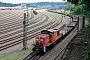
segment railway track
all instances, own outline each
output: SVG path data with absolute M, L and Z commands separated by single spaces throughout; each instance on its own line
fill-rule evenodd
M 22 27 L 22 21 L 23 21 L 23 12 L 17 18 L 14 19 L 12 18 L 12 20 L 9 21 L 8 20 L 4 20 L 4 21 L 8 21 L 3 23 L 3 25 L 1 25 L 1 28 L 0 31 L 2 31 L 2 34 L 6 33 L 6 32 L 9 32 L 13 30 L 18 29 L 19 28 Z M 16 28 L 14 29 L 14 28 Z M 29 18 L 30 19 L 30 18 Z M 8 22 L 8 23 L 7 23 Z M 4 24 L 5 23 L 5 24 Z
M 9 37 L 16 33 L 21 33 L 22 30 L 23 32 L 23 25 L 22 27 L 18 26 L 16 26 L 16 29 L 13 28 L 14 31 L 15 30 L 17 30 L 7 35 L 2 36 L 0 37 L 1 39 Z M 30 24 L 30 23 L 28 24 L 32 27 Z M 34 23 L 35 23 L 35 22 L 34 21 Z M 30 27 L 29 26 L 29 28 L 30 28 Z M 18 28 L 20 29 L 17 29 Z M 11 30 L 11 31 L 12 31 L 12 30 Z
M 8 39 L 2 40 L 1 43 L 0 47 L 1 49 L 0 50 L 2 50 L 9 47 L 13 46 L 22 42 L 22 35 L 19 35 L 13 38 L 12 36 L 10 40 L 10 38 Z M 34 25 L 32 28 L 35 27 Z M 45 21 L 44 20 L 44 22 L 45 22 Z M 34 29 L 34 31 L 35 31 L 35 30 Z M 20 32 L 21 32 L 21 31 L 20 30 Z M 32 34 L 32 31 L 31 32 Z M 18 38 L 19 38 L 19 39 L 18 40 Z M 17 39 L 17 40 L 16 41 L 16 39 Z M 4 42 L 3 43 L 3 41 L 4 41 Z M 8 41 L 8 42 L 7 43 L 7 41 Z M 9 43 L 9 41 L 10 41 L 10 42 Z M 5 42 L 6 42 L 6 43 L 5 44 Z
M 35 52 L 31 52 L 28 56 L 23 59 L 24 60 L 37 60 L 42 56 L 40 55 L 39 54 Z
M 19 35 L 14 38 L 11 38 L 11 39 L 9 38 L 9 39 L 5 39 L 5 40 L 0 41 L 1 42 L 0 48 L 2 49 L 0 51 L 15 45 L 21 43 L 22 41 L 21 41 L 22 39 L 20 38 L 21 37 L 21 35 L 20 36 Z M 45 27 L 43 26 L 35 30 L 33 30 L 35 32 L 36 31 L 46 27 L 49 25 L 50 25 L 55 22 L 49 23 L 45 25 Z M 33 37 L 35 37 L 38 33 L 35 34 L 34 35 Z M 30 37 L 26 39 L 30 39 Z M 32 31 L 31 31 L 32 34 Z M 35 27 L 33 26 L 33 27 Z M 12 40 L 14 40 L 12 41 Z M 47 20 L 47 19 L 46 19 Z M 45 22 L 45 21 L 44 22 Z M 40 24 L 39 24 L 40 25 Z M 30 34 L 30 33 L 29 34 Z M 11 34 L 12 35 L 12 34 Z M 30 35 L 31 36 L 31 35 Z M 19 39 L 18 39 L 19 38 Z M 15 39 L 15 40 L 14 39 Z M 17 40 L 16 39 L 17 39 Z M 10 42 L 9 42 L 10 41 Z M 6 42 L 7 42 L 7 43 Z M 9 42 L 9 43 L 8 42 Z M 12 43 L 13 42 L 13 43 Z
M 12 31 L 12 29 L 11 28 L 13 28 L 14 31 L 14 28 L 16 29 L 16 27 L 17 27 L 17 30 L 18 28 L 22 27 L 22 21 L 23 21 L 23 19 L 21 19 L 22 21 L 15 21 L 15 22 L 11 22 L 10 24 L 7 25 L 5 25 L 1 27 L 2 29 L 0 29 L 1 31 L 3 31 L 3 33 L 5 33 L 5 31 L 7 32 L 11 30 Z M 33 22 L 32 24 L 38 21 Z M 23 18 L 23 17 L 20 17 Z M 20 20 L 20 19 L 17 19 Z M 6 30 L 4 31 L 4 30 Z M 30 22 L 30 21 L 29 21 Z M 30 23 L 29 23 L 30 24 Z M 18 26 L 18 27 L 17 26 Z
M 29 55 L 28 53 L 28 57 L 27 55 L 23 60 L 39 60 L 41 56 L 42 55 L 38 55 L 37 53 L 32 56 L 31 52 Z M 54 28 L 59 25 L 62 24 L 62 20 L 59 19 L 61 18 L 58 18 L 52 17 L 55 18 L 56 22 L 55 20 L 56 23 L 55 23 L 51 26 L 48 27 Z M 43 60 L 45 58 L 40 59 Z M 47 58 L 46 60 L 48 60 Z M 57 22 L 58 22 L 58 23 L 57 24 Z M 31 59 L 31 57 L 32 57 L 32 58 Z
M 29 26 L 29 30 L 27 34 L 27 40 L 30 40 L 31 38 L 33 38 L 39 34 L 41 30 L 45 28 L 50 28 L 51 27 L 51 28 L 55 28 L 57 26 L 61 24 L 63 24 L 62 21 L 60 20 L 61 19 L 55 16 L 54 18 L 54 15 L 50 14 L 51 17 L 52 17 L 52 19 L 51 22 L 47 20 L 49 20 L 49 17 L 47 15 L 44 14 L 42 12 L 43 16 L 42 17 L 44 16 L 44 19 L 43 19 L 39 17 L 38 20 L 39 21 L 40 18 L 42 21 L 36 24 L 36 22 L 33 24 Z M 3 37 L 0 37 L 1 39 L 3 39 L 3 40 L 0 40 L 0 51 L 7 49 L 6 49 L 16 45 L 22 43 L 22 40 L 23 38 L 22 37 L 23 37 L 23 33 L 22 32 L 23 30 L 22 29 L 18 30 L 18 32 L 17 31 L 15 33 L 12 33 L 12 34 L 10 33 L 10 35 L 9 34 L 8 35 L 5 35 Z M 25 60 L 36 60 L 39 59 L 41 56 L 37 54 L 33 55 L 33 57 L 30 57 L 30 56 L 32 56 L 32 54 L 30 54 L 28 55 L 29 57 L 25 58 Z M 35 18 L 33 17 L 32 20 L 30 22 L 32 21 L 33 22 L 33 20 L 35 20 Z M 46 24 L 45 22 L 47 22 Z M 41 24 L 43 25 L 41 26 Z M 37 27 L 37 26 L 39 26 Z M 15 36 L 15 35 L 17 35 Z M 5 39 L 5 38 L 7 38 Z M 45 23 L 45 24 L 44 23 Z M 13 35 L 13 36 L 12 36 Z M 10 37 L 11 36 L 11 37 Z
M 14 35 L 14 34 L 18 33 L 16 36 L 19 36 L 22 37 L 24 35 L 22 34 L 23 30 L 22 29 L 18 31 L 9 35 Z M 14 38 L 15 36 L 11 36 L 7 38 L 5 38 L 5 36 L 4 37 L 5 39 L 2 40 L 1 43 L 2 43 L 3 40 L 3 43 L 8 42 L 8 41 L 11 41 L 13 37 Z M 29 26 L 29 28 L 28 29 L 34 28 L 35 26 L 38 26 L 44 22 L 46 22 L 47 19 L 42 21 L 42 22 L 39 23 L 32 26 Z M 36 30 L 30 31 L 27 33 L 30 34 L 36 31 Z M 9 38 L 10 40 L 8 40 Z M 11 39 L 10 38 L 11 37 Z M 37 29 L 38 30 L 38 29 Z M 7 40 L 7 41 L 6 41 Z
M 13 46 L 22 42 L 22 37 L 21 36 L 18 36 L 12 39 L 16 39 L 12 41 L 6 43 L 1 45 L 0 46 L 1 49 L 0 50 L 6 49 L 5 49 L 10 47 Z M 33 30 L 31 32 L 32 35 L 30 35 L 30 33 L 27 34 L 27 36 L 29 36 L 29 38 L 31 37 L 32 38 L 35 37 L 41 31 L 38 32 L 38 30 L 41 30 L 43 28 L 47 27 L 49 24 L 51 25 L 53 22 L 46 25 L 40 27 L 34 30 Z M 33 33 L 37 31 L 38 33 L 32 34 Z M 29 35 L 28 34 L 29 34 Z M 23 36 L 23 35 L 22 36 Z M 28 37 L 27 38 L 28 38 Z

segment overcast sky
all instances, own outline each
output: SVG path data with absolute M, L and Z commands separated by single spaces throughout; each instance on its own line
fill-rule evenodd
M 62 2 L 62 0 L 0 0 L 1 2 L 10 3 L 15 3 L 13 4 L 18 3 L 25 3 L 38 2 Z

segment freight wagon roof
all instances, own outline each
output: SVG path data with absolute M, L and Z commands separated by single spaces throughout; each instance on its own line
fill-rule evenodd
M 69 30 L 73 28 L 74 27 L 66 27 L 64 28 L 63 28 L 59 31 L 64 30 Z
M 72 29 L 74 27 L 64 27 L 66 28 L 62 28 L 60 31 L 60 32 L 63 31 L 67 31 Z
M 67 27 L 63 28 L 61 31 L 60 29 L 60 33 L 64 33 L 62 34 L 64 35 L 68 32 L 74 28 L 75 27 Z
M 72 23 L 67 26 L 76 26 L 77 22 L 70 22 Z

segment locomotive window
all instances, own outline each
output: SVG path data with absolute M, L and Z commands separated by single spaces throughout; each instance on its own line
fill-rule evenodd
M 39 40 L 39 38 L 36 38 L 36 40 Z
M 37 36 L 36 39 L 39 39 Z
M 47 31 L 43 31 L 40 33 L 47 34 Z

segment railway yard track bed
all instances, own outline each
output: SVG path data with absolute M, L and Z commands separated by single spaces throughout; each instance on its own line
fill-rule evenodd
M 18 18 L 15 18 L 15 19 L 11 18 L 12 20 L 10 20 L 10 22 L 11 24 L 7 23 L 7 25 L 4 25 L 4 23 L 6 23 L 6 22 L 2 21 L 3 23 L 1 24 L 2 27 L 1 27 L 2 29 L 1 30 L 0 33 L 3 33 L 0 35 L 0 51 L 2 51 L 2 52 L 0 52 L 0 56 L 2 53 L 6 53 L 9 52 L 9 50 L 11 51 L 10 49 L 7 49 L 7 48 L 11 48 L 13 50 L 14 46 L 16 47 L 15 45 L 17 45 L 18 46 L 19 44 L 21 45 L 20 47 L 22 46 L 22 43 L 21 42 L 22 42 L 22 39 L 23 39 L 23 35 L 22 35 L 23 34 L 22 28 L 23 27 L 21 23 L 21 21 L 22 19 L 21 19 L 23 15 L 22 13 L 23 11 L 22 10 L 20 14 L 18 14 L 18 16 L 17 16 Z M 42 29 L 49 28 L 51 27 L 51 28 L 55 28 L 57 26 L 62 24 L 60 24 L 61 22 L 60 18 L 55 17 L 51 12 L 50 14 L 49 13 L 46 13 L 46 14 L 45 13 L 44 14 L 40 12 L 40 11 L 38 16 L 35 16 L 33 17 L 31 16 L 29 18 L 31 17 L 33 19 L 29 20 L 29 26 L 28 26 L 29 28 L 28 28 L 29 29 L 27 35 L 28 37 L 27 37 L 27 40 L 29 40 L 35 37 L 35 36 L 39 34 Z M 11 22 L 14 22 L 17 23 L 16 25 Z M 13 13 L 14 15 L 13 16 L 15 16 L 16 14 Z M 32 44 L 33 42 L 30 41 Z M 14 50 L 17 50 L 17 48 L 15 49 Z M 8 15 L 4 17 L 7 17 Z M 5 20 L 8 21 L 8 19 Z M 14 26 L 14 28 L 11 27 Z M 47 14 L 49 14 L 48 16 Z M 18 17 L 19 15 L 20 17 Z M 18 18 L 20 18 L 19 20 Z M 18 23 L 17 21 L 19 21 Z M 4 26 L 6 27 L 4 28 Z M 31 33 L 33 33 L 32 35 Z M 35 17 L 37 17 L 35 18 Z M 19 25 L 17 26 L 17 25 Z M 10 26 L 8 27 L 8 26 Z M 36 27 L 36 26 L 38 26 Z M 11 28 L 9 29 L 9 28 Z M 36 32 L 36 31 L 38 31 Z M 29 11 L 30 12 L 30 11 Z M 17 12 L 18 13 L 18 12 Z M 54 16 L 54 17 L 53 16 Z M 16 19 L 16 20 L 15 19 Z M 18 19 L 18 20 L 17 19 Z M 42 25 L 41 25 L 42 24 Z M 34 41 L 34 40 L 33 40 Z M 21 44 L 20 43 L 21 43 Z M 13 46 L 13 47 L 12 46 Z M 7 51 L 8 50 L 8 51 Z M 7 51 L 7 52 L 6 52 Z

